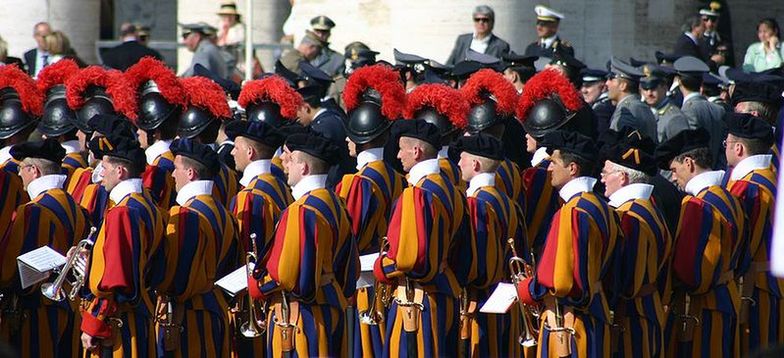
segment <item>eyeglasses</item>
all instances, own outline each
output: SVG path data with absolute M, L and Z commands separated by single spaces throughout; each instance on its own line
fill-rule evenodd
M 182 38 L 183 40 L 187 38 L 192 32 L 186 32 L 182 33 Z
M 488 23 L 491 22 L 491 19 L 486 17 L 477 17 L 473 18 L 473 21 L 476 22 Z
M 722 141 L 722 144 L 724 148 L 727 148 L 728 144 L 731 144 L 729 145 L 740 142 L 738 141 L 729 141 L 725 139 L 725 140 Z
M 617 173 L 621 172 L 617 170 L 607 172 L 603 170 L 600 173 L 600 177 L 603 178 L 611 175 Z
M 702 20 L 704 22 L 716 22 L 717 20 L 717 18 L 713 17 L 703 17 Z

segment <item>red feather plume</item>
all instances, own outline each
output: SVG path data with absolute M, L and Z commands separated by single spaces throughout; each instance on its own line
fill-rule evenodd
M 238 100 L 239 105 L 245 108 L 251 104 L 265 101 L 272 102 L 278 105 L 282 116 L 292 120 L 296 118 L 298 109 L 303 104 L 303 98 L 296 90 L 291 87 L 285 79 L 277 75 L 273 75 L 259 80 L 248 81 L 243 87 L 240 93 Z
M 178 80 L 176 74 L 161 61 L 148 56 L 142 59 L 127 69 L 124 76 L 130 87 L 137 93 L 140 87 L 148 81 L 153 81 L 157 86 L 161 94 L 166 101 L 172 104 L 180 106 L 184 108 L 187 104 L 187 97 L 186 92 L 182 85 Z
M 112 101 L 114 110 L 132 120 L 137 118 L 136 110 L 137 104 L 136 97 L 134 91 L 124 79 L 121 72 L 114 70 L 107 70 L 99 66 L 90 66 L 80 70 L 66 81 L 66 97 L 68 104 L 72 109 L 77 110 L 83 106 L 85 102 L 84 93 L 88 87 L 93 86 L 104 88 Z
M 517 92 L 514 86 L 505 79 L 503 75 L 491 69 L 482 69 L 471 75 L 464 85 L 460 90 L 464 97 L 468 102 L 470 106 L 478 105 L 485 101 L 482 96 L 483 93 L 489 93 L 495 98 L 497 111 L 504 115 L 510 115 L 514 113 L 515 105 L 517 101 Z
M 11 87 L 17 92 L 24 111 L 33 116 L 38 117 L 42 115 L 43 109 L 44 97 L 38 89 L 34 80 L 17 66 L 2 66 L 0 69 L 0 88 Z
M 188 104 L 208 111 L 215 117 L 223 119 L 231 119 L 231 111 L 227 101 L 227 97 L 222 87 L 213 81 L 205 77 L 195 76 L 194 77 L 180 78 L 179 80 L 188 95 Z
M 584 104 L 578 91 L 572 84 L 567 77 L 552 69 L 547 69 L 535 75 L 527 81 L 517 105 L 516 114 L 519 121 L 525 122 L 529 111 L 540 100 L 557 95 L 567 110 L 575 112 L 581 108 Z
M 49 89 L 57 85 L 64 85 L 69 78 L 79 71 L 79 67 L 75 61 L 71 59 L 61 59 L 55 63 L 44 67 L 39 73 L 36 83 L 39 90 L 44 96 Z
M 404 113 L 404 118 L 413 118 L 417 111 L 426 106 L 432 107 L 439 113 L 448 117 L 453 126 L 462 129 L 468 125 L 467 115 L 470 108 L 468 103 L 458 90 L 443 84 L 424 84 L 417 87 L 407 95 L 407 101 Z
M 360 68 L 353 72 L 349 78 L 343 92 L 343 98 L 347 111 L 351 111 L 359 106 L 362 99 L 362 95 L 368 88 L 372 88 L 380 93 L 382 101 L 381 110 L 382 114 L 390 120 L 394 120 L 400 117 L 404 109 L 406 101 L 406 95 L 398 73 L 388 66 L 379 64 Z

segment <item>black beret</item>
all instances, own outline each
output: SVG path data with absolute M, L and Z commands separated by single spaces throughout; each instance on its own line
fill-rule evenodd
M 465 152 L 482 157 L 495 160 L 500 160 L 505 159 L 501 142 L 497 139 L 489 135 L 481 133 L 477 133 L 469 136 L 462 136 L 457 139 L 452 146 L 456 152 Z
M 583 83 L 604 82 L 608 76 L 609 72 L 599 69 L 582 68 L 580 71 L 581 78 Z
M 88 122 L 88 126 L 94 129 L 94 131 L 102 135 L 107 136 L 111 135 L 121 137 L 126 137 L 133 140 L 136 140 L 136 132 L 134 126 L 127 120 L 117 115 L 105 114 L 99 114 L 92 117 Z
M 554 150 L 560 150 L 580 157 L 589 161 L 596 162 L 598 159 L 598 151 L 594 143 L 594 140 L 589 137 L 583 135 L 575 132 L 560 130 L 555 130 L 544 135 L 541 145 L 547 148 L 547 152 L 552 155 Z
M 175 156 L 178 155 L 190 158 L 200 163 L 206 167 L 213 173 L 217 173 L 220 169 L 220 163 L 218 155 L 213 149 L 206 145 L 190 139 L 181 138 L 173 141 L 170 147 L 170 149 Z
M 302 87 L 295 90 L 302 96 L 305 101 L 308 101 L 316 99 L 320 99 L 324 97 L 324 93 L 326 90 L 326 88 L 316 85 L 310 85 Z
M 92 151 L 96 158 L 101 158 L 105 155 L 120 158 L 132 162 L 139 168 L 144 168 L 146 164 L 146 157 L 144 151 L 140 146 L 139 143 L 131 138 L 110 135 L 103 137 L 96 137 L 90 140 L 87 147 Z
M 441 134 L 437 126 L 420 119 L 414 119 L 401 121 L 397 125 L 399 137 L 407 137 L 419 139 L 430 144 L 436 149 L 440 149 L 442 145 L 441 142 Z
M 233 141 L 237 136 L 245 137 L 249 139 L 263 144 L 272 148 L 277 148 L 281 146 L 285 139 L 282 133 L 266 122 L 254 121 L 252 122 L 239 120 L 235 120 L 226 124 L 225 129 L 226 135 Z
M 774 140 L 774 134 L 772 126 L 768 122 L 761 118 L 748 113 L 736 113 L 732 112 L 727 114 L 725 120 L 727 125 L 728 133 L 741 138 L 761 140 L 772 144 Z
M 682 154 L 698 148 L 709 148 L 710 142 L 710 135 L 704 128 L 684 130 L 670 138 L 665 142 L 659 144 L 654 153 L 659 168 L 666 170 L 670 170 L 670 162 L 676 157 Z
M 299 151 L 306 153 L 326 162 L 330 165 L 336 165 L 340 160 L 339 151 L 341 149 L 329 140 L 312 132 L 303 132 L 290 135 L 286 138 L 285 145 L 290 152 Z
M 11 147 L 10 154 L 16 160 L 20 161 L 26 158 L 36 158 L 48 160 L 53 162 L 60 163 L 66 155 L 65 150 L 56 139 L 48 138 L 42 141 L 34 141 L 18 144 Z
M 604 145 L 601 150 L 601 154 L 604 159 L 625 167 L 643 172 L 648 175 L 652 176 L 657 173 L 657 164 L 654 156 L 655 148 L 655 144 L 652 139 L 629 127 L 624 127 L 621 132 L 610 130 L 605 138 Z

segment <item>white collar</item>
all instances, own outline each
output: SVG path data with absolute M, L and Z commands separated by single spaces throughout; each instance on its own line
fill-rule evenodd
M 478 190 L 482 187 L 487 186 L 495 186 L 495 173 L 480 173 L 475 176 L 470 180 L 469 185 L 466 191 L 467 196 L 471 196 Z
M 684 104 L 693 98 L 700 96 L 700 93 L 698 92 L 693 92 L 684 96 L 683 101 Z
M 63 188 L 63 185 L 67 179 L 66 175 L 55 174 L 53 175 L 45 175 L 38 178 L 32 181 L 28 184 L 27 191 L 31 199 L 36 197 L 45 191 L 52 189 L 59 188 Z
M 212 195 L 212 190 L 214 182 L 211 180 L 196 180 L 186 184 L 179 190 L 177 194 L 176 201 L 180 206 L 185 205 L 186 202 L 192 198 L 199 195 Z
M 698 39 L 690 32 L 685 32 L 684 34 L 688 37 L 696 44 L 698 44 Z
M 7 146 L 0 149 L 0 164 L 4 163 L 13 158 L 10 154 L 10 150 L 12 146 Z
M 437 156 L 439 159 L 444 158 L 448 158 L 448 154 L 449 146 L 447 145 L 443 146 L 442 147 L 439 151 Z
M 314 115 L 313 119 L 315 120 L 315 118 L 316 118 L 323 113 L 327 111 L 326 110 L 325 108 L 319 108 Z
M 147 164 L 152 165 L 155 160 L 164 153 L 170 150 L 170 146 L 173 140 L 158 140 L 148 147 L 145 151 L 145 153 Z
M 765 169 L 770 167 L 772 158 L 772 155 L 768 154 L 761 154 L 759 155 L 754 155 L 746 158 L 740 161 L 733 169 L 731 173 L 730 180 L 737 180 L 741 179 L 748 174 L 754 170 L 761 169 Z
M 267 159 L 263 159 L 254 161 L 248 164 L 243 172 L 243 175 L 239 182 L 242 185 L 247 187 L 254 178 L 258 176 L 263 174 L 267 174 L 271 172 L 271 160 Z
M 472 41 L 484 43 L 490 42 L 489 41 L 492 35 L 492 33 L 486 35 L 484 38 L 480 39 L 478 38 L 476 33 L 473 33 L 472 37 Z
M 356 168 L 359 170 L 363 168 L 368 163 L 376 161 L 383 160 L 384 155 L 384 151 L 383 147 L 379 147 L 375 148 L 364 150 L 357 154 L 357 164 Z
M 706 188 L 710 186 L 721 185 L 725 173 L 722 169 L 717 171 L 707 171 L 699 174 L 695 176 L 687 182 L 684 188 L 684 191 L 689 194 L 695 196 L 700 192 Z
M 75 152 L 80 152 L 80 145 L 78 140 L 70 140 L 60 143 L 61 145 L 65 150 L 66 154 L 77 153 Z
M 138 178 L 131 178 L 122 181 L 115 186 L 111 191 L 109 195 L 110 200 L 116 204 L 118 204 L 128 195 L 135 193 L 141 193 L 143 189 L 142 179 Z
M 532 167 L 534 167 L 538 165 L 544 160 L 548 158 L 549 158 L 549 154 L 547 152 L 547 148 L 545 147 L 539 147 L 534 153 L 532 157 L 531 162 Z
M 573 179 L 568 182 L 559 190 L 559 194 L 564 201 L 568 201 L 575 195 L 584 192 L 589 192 L 593 191 L 593 188 L 597 181 L 594 177 L 582 176 Z
M 540 39 L 540 44 L 542 44 L 542 43 L 547 47 L 549 48 L 557 38 L 557 34 L 550 37 Z
M 628 201 L 638 199 L 642 199 L 646 200 L 650 198 L 653 189 L 653 185 L 641 183 L 634 183 L 625 186 L 619 189 L 609 197 L 609 205 L 610 205 L 616 208 Z
M 408 181 L 410 185 L 415 185 L 424 177 L 428 175 L 438 173 L 440 170 L 439 162 L 438 159 L 429 159 L 418 163 L 413 166 L 409 171 Z
M 210 143 L 205 145 L 207 146 L 213 150 L 213 151 L 217 152 L 218 146 L 216 143 Z
M 309 175 L 302 177 L 298 183 L 292 187 L 292 195 L 295 200 L 299 200 L 303 196 L 309 192 L 316 189 L 325 188 L 326 186 L 327 175 Z

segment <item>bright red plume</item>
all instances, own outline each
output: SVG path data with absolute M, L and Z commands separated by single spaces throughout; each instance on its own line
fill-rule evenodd
M 491 69 L 481 69 L 469 77 L 465 84 L 459 89 L 471 107 L 483 103 L 485 100 L 482 95 L 488 93 L 495 98 L 497 111 L 504 115 L 513 115 L 517 98 L 517 92 L 514 86 L 510 82 L 505 79 L 503 75 Z
M 194 77 L 180 78 L 179 80 L 188 95 L 188 105 L 201 108 L 208 111 L 217 118 L 224 119 L 229 119 L 232 117 L 230 108 L 227 101 L 227 96 L 222 87 L 213 81 L 205 77 L 195 76 Z
M 132 120 L 137 118 L 136 110 L 137 104 L 135 93 L 123 77 L 122 72 L 114 70 L 107 70 L 99 66 L 89 66 L 77 72 L 66 81 L 66 97 L 68 104 L 72 109 L 77 110 L 83 106 L 86 100 L 83 96 L 85 91 L 91 86 L 97 86 L 105 89 L 112 101 L 114 110 Z
M 351 111 L 359 106 L 362 101 L 362 95 L 368 88 L 372 88 L 381 95 L 381 111 L 384 116 L 391 120 L 399 119 L 404 109 L 406 101 L 405 89 L 400 81 L 400 77 L 398 73 L 388 66 L 380 64 L 374 65 L 360 68 L 354 71 L 349 78 L 343 92 L 343 98 L 347 111 Z
M 547 69 L 535 75 L 527 81 L 524 87 L 523 92 L 517 104 L 516 115 L 519 121 L 525 122 L 529 111 L 538 101 L 555 95 L 559 97 L 565 108 L 571 112 L 575 112 L 583 106 L 584 102 L 581 98 L 580 94 L 572 84 L 569 79 L 556 70 L 551 69 Z
M 128 82 L 130 87 L 137 93 L 142 85 L 149 81 L 153 81 L 157 86 L 163 98 L 171 104 L 180 106 L 185 108 L 187 104 L 187 95 L 185 90 L 182 85 L 178 80 L 176 74 L 161 61 L 149 56 L 143 58 L 135 64 L 128 68 L 124 74 L 125 78 Z
M 61 59 L 55 63 L 45 67 L 39 72 L 36 83 L 39 90 L 44 96 L 49 89 L 57 85 L 64 85 L 69 78 L 79 71 L 79 67 L 75 61 L 71 59 Z
M 418 86 L 411 92 L 407 96 L 407 101 L 404 113 L 404 118 L 413 118 L 417 111 L 426 106 L 434 108 L 439 113 L 448 117 L 453 126 L 462 129 L 468 125 L 467 116 L 470 108 L 468 103 L 458 90 L 443 84 L 424 84 Z
M 0 88 L 11 87 L 17 92 L 24 111 L 36 117 L 42 116 L 43 111 L 44 97 L 38 89 L 34 80 L 26 73 L 16 66 L 2 66 L 0 69 Z
M 238 99 L 238 104 L 244 108 L 251 104 L 266 101 L 276 103 L 280 108 L 280 112 L 283 117 L 293 120 L 297 118 L 297 112 L 303 101 L 302 96 L 294 89 L 293 89 L 283 77 L 277 75 L 273 75 L 265 78 L 248 82 L 243 86 Z

